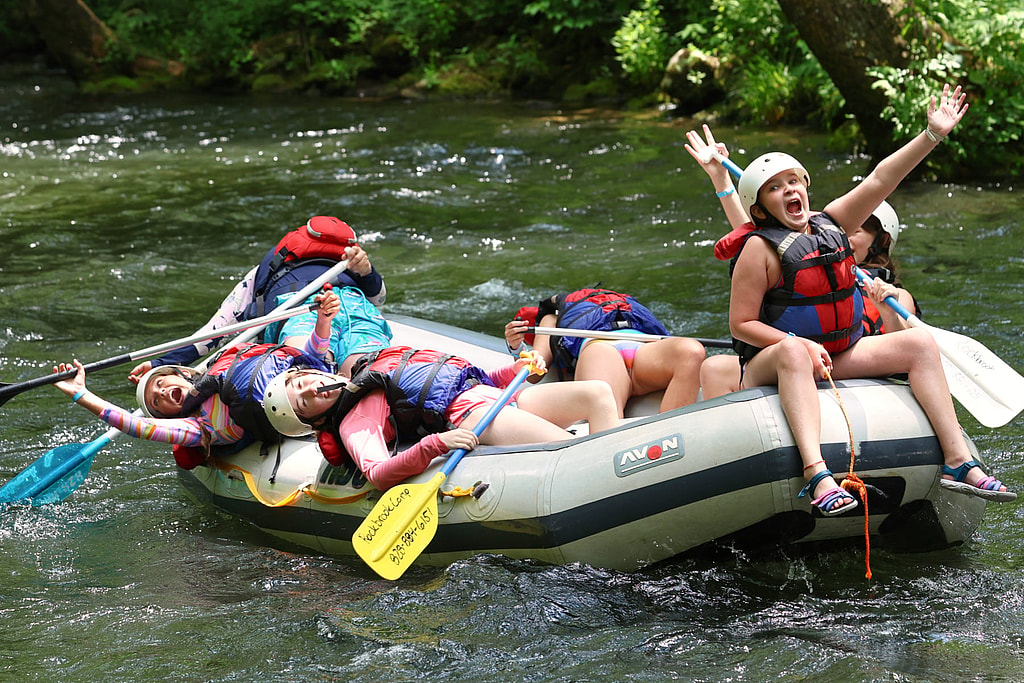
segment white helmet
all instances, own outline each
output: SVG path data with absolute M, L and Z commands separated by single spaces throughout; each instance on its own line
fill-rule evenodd
M 892 206 L 887 201 L 882 201 L 880 205 L 873 211 L 872 215 L 878 220 L 881 225 L 882 230 L 889 234 L 890 238 L 889 249 L 889 253 L 891 254 L 896 244 L 900 230 L 900 226 L 898 217 Z
M 312 427 L 299 419 L 289 398 L 286 385 L 287 379 L 291 376 L 298 373 L 298 369 L 290 369 L 274 377 L 268 384 L 264 393 L 263 404 L 265 413 L 272 426 L 282 435 L 292 437 L 299 437 L 307 435 L 313 432 Z
M 313 433 L 313 427 L 298 417 L 288 395 L 286 383 L 290 377 L 300 374 L 314 374 L 321 375 L 333 381 L 338 381 L 338 376 L 317 370 L 309 369 L 292 368 L 274 377 L 268 384 L 264 393 L 263 403 L 264 411 L 271 425 L 282 435 L 290 437 L 300 437 Z
M 799 161 L 790 155 L 782 152 L 770 152 L 761 156 L 747 166 L 741 176 L 738 186 L 738 192 L 745 211 L 750 215 L 750 208 L 757 203 L 759 190 L 769 179 L 784 171 L 793 170 L 802 178 L 806 186 L 810 186 L 810 179 L 809 174 Z
M 150 381 L 156 377 L 171 374 L 176 374 L 191 377 L 193 373 L 193 369 L 186 366 L 176 365 L 163 365 L 151 369 L 143 375 L 137 385 L 136 394 L 136 399 L 139 406 L 144 415 L 150 418 L 171 417 L 175 416 L 163 416 L 154 414 L 147 404 L 145 400 L 146 389 Z

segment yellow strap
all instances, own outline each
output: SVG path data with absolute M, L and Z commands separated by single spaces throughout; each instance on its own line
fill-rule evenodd
M 304 494 L 317 502 L 330 505 L 345 504 L 357 501 L 367 496 L 370 491 L 363 491 L 363 492 L 340 498 L 324 496 L 310 489 L 308 485 L 301 490 Z
M 457 486 L 449 491 L 441 491 L 441 496 L 456 497 L 461 497 L 470 496 L 474 493 L 475 486 L 472 486 L 467 489 Z
M 236 471 L 241 473 L 249 491 L 253 497 L 265 506 L 272 508 L 282 507 L 287 505 L 294 501 L 302 492 L 302 490 L 306 485 L 297 489 L 292 493 L 279 502 L 272 502 L 262 496 L 258 491 L 256 483 L 251 473 L 238 466 L 233 464 L 216 461 L 216 465 L 220 470 L 225 472 Z
M 344 504 L 356 501 L 366 496 L 369 491 L 341 498 L 324 496 L 310 489 L 310 484 L 303 484 L 292 493 L 280 501 L 272 502 L 265 498 L 259 493 L 254 477 L 246 470 L 234 464 L 215 461 L 216 466 L 223 472 L 236 471 L 241 473 L 249 491 L 254 498 L 265 506 L 272 508 L 282 507 L 290 504 L 299 496 L 303 494 L 318 502 L 325 504 Z

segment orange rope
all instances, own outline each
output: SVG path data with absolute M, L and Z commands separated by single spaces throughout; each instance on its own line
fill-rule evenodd
M 858 493 L 864 508 L 864 530 L 866 553 L 865 559 L 866 567 L 866 578 L 870 580 L 872 576 L 870 564 L 870 545 L 868 499 L 866 485 L 854 472 L 856 452 L 855 445 L 855 439 L 850 420 L 838 390 L 829 372 L 826 368 L 825 376 L 828 380 L 836 397 L 847 424 L 850 441 L 850 453 L 849 470 L 841 485 L 844 490 Z

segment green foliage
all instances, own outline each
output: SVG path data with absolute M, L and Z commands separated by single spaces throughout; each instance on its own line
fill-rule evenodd
M 928 23 L 920 20 L 910 22 L 907 36 L 912 52 L 911 64 L 906 68 L 879 67 L 870 71 L 877 79 L 875 86 L 884 91 L 890 102 L 884 113 L 893 123 L 897 139 L 905 139 L 920 132 L 923 113 L 931 96 L 936 95 L 944 83 L 959 84 L 968 92 L 969 113 L 945 143 L 957 166 L 943 169 L 964 177 L 987 177 L 994 172 L 1018 175 L 1024 170 L 1021 140 L 1024 135 L 1024 42 L 1024 11 L 997 0 L 943 0 L 939 2 L 920 2 L 916 9 L 933 19 L 941 18 L 945 32 L 919 30 Z
M 840 131 L 848 147 L 857 131 L 843 112 L 843 99 L 774 0 L 404 0 L 224 0 L 215 4 L 190 0 L 86 0 L 118 36 L 105 62 L 109 72 L 128 73 L 137 56 L 182 62 L 195 83 L 236 88 L 314 88 L 321 92 L 344 92 L 362 78 L 404 79 L 453 93 L 527 90 L 533 96 L 558 96 L 570 92 L 582 101 L 599 92 L 601 97 L 654 92 L 672 54 L 682 48 L 710 55 L 716 67 L 698 72 L 728 93 L 718 112 L 737 121 L 809 123 Z M 972 110 L 939 154 L 930 155 L 928 163 L 958 163 L 965 172 L 985 173 L 994 168 L 1016 173 L 1024 172 L 1024 156 L 1019 152 L 1024 129 L 1024 15 L 1018 0 L 912 0 L 903 5 L 910 64 L 905 68 L 879 67 L 870 74 L 889 99 L 888 116 L 898 143 L 920 130 L 926 100 L 948 80 L 967 87 Z M 8 35 L 19 20 L 15 12 L 0 18 L 0 36 Z M 16 7 L 18 0 L 0 0 L 0 7 Z
M 513 34 L 505 41 L 496 46 L 494 53 L 494 60 L 505 69 L 510 84 L 529 81 L 535 78 L 547 75 L 549 68 L 540 55 L 541 47 L 535 39 L 529 38 L 523 39 Z
M 843 101 L 819 63 L 801 39 L 795 28 L 785 19 L 776 0 L 713 0 L 710 6 L 713 13 L 711 29 L 705 24 L 689 24 L 678 34 L 681 39 L 690 41 L 692 46 L 718 56 L 723 62 L 722 77 L 730 99 L 725 112 L 740 120 L 754 120 L 771 123 L 816 121 L 827 127 L 839 120 Z
M 536 0 L 527 4 L 523 11 L 524 15 L 540 17 L 549 27 L 552 33 L 557 34 L 563 31 L 583 31 L 604 25 L 614 25 L 630 8 L 632 4 L 629 0 L 550 0 Z
M 611 39 L 611 43 L 616 52 L 616 57 L 630 82 L 649 92 L 655 88 L 663 76 L 666 65 L 672 54 L 672 50 L 657 0 L 642 0 L 640 8 L 633 10 L 623 19 L 620 27 Z

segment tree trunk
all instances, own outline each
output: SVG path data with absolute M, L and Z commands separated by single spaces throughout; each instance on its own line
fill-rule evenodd
M 868 152 L 877 159 L 893 151 L 897 145 L 892 139 L 891 125 L 880 117 L 887 101 L 882 92 L 871 88 L 874 79 L 866 74 L 867 67 L 882 65 L 901 67 L 907 64 L 906 44 L 901 35 L 902 23 L 897 14 L 904 6 L 904 0 L 878 0 L 863 2 L 807 0 L 777 0 L 783 12 L 799 33 L 845 99 L 846 110 L 855 117 L 867 141 Z
M 117 38 L 108 27 L 98 19 L 88 6 L 81 0 L 26 0 L 25 5 L 26 14 L 45 42 L 50 56 L 65 69 L 76 83 L 98 75 L 101 70 L 101 60 L 108 54 L 109 44 Z

